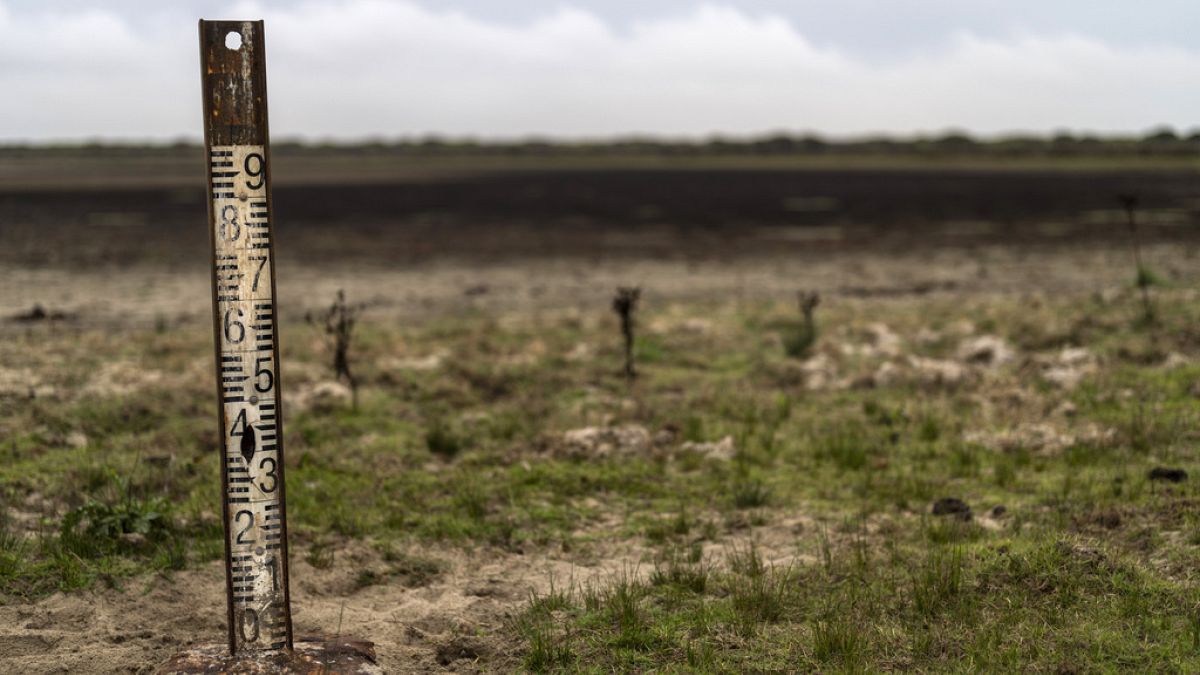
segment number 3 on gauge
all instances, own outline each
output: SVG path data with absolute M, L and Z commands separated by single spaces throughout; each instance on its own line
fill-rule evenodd
M 266 468 L 269 463 L 270 468 L 261 474 L 262 480 L 260 480 L 258 487 L 264 493 L 272 493 L 276 490 L 278 483 L 278 479 L 276 471 L 277 467 L 276 459 L 268 456 L 261 459 L 259 465 L 260 471 Z M 269 486 L 266 480 L 269 479 Z

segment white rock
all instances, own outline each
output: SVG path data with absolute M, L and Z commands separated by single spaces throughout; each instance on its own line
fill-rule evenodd
M 1093 373 L 1097 370 L 1097 360 L 1091 352 L 1083 348 L 1069 347 L 1062 350 L 1053 358 L 1042 362 L 1043 367 L 1042 378 L 1046 381 L 1064 390 L 1074 389 L 1084 377 Z
M 823 353 L 819 353 L 801 363 L 800 369 L 803 375 L 805 389 L 811 390 L 820 390 L 834 387 L 837 380 L 837 365 L 830 357 Z
M 736 454 L 736 449 L 732 436 L 728 435 L 716 442 L 686 442 L 681 447 L 682 450 L 698 453 L 710 459 L 725 461 L 732 460 Z
M 1177 352 L 1170 352 L 1162 364 L 1163 369 L 1175 369 L 1189 364 L 1191 359 Z
M 1070 401 L 1063 401 L 1053 410 L 1052 415 L 1070 418 L 1076 416 L 1078 411 L 1076 405 Z
M 960 345 L 957 354 L 958 359 L 968 363 L 989 366 L 997 366 L 1011 361 L 1015 355 L 1013 350 L 1006 341 L 995 335 L 983 335 L 964 340 Z
M 402 370 L 424 372 L 435 370 L 441 367 L 448 354 L 439 350 L 424 356 L 403 357 L 386 359 L 381 365 L 384 370 Z
M 909 361 L 914 377 L 917 381 L 927 385 L 954 386 L 964 383 L 968 379 L 969 374 L 966 368 L 957 362 L 916 356 L 910 356 Z
M 903 372 L 897 364 L 891 361 L 887 361 L 880 365 L 878 369 L 868 377 L 866 384 L 870 386 L 883 387 L 892 385 L 901 380 L 903 376 Z
M 1115 436 L 1115 431 L 1092 424 L 1086 425 L 1074 432 L 1060 430 L 1053 425 L 1041 422 L 1018 425 L 1012 428 L 994 432 L 982 431 L 966 432 L 963 437 L 966 441 L 979 444 L 996 451 L 1009 452 L 1021 449 L 1043 453 L 1054 453 L 1081 442 L 1092 443 L 1109 443 Z
M 297 411 L 312 411 L 325 412 L 350 405 L 353 396 L 349 387 L 339 382 L 333 381 L 324 381 L 308 387 L 302 387 L 292 397 L 292 403 Z
M 622 425 L 620 426 L 588 427 L 566 431 L 562 436 L 562 454 L 569 457 L 584 458 L 600 458 L 616 455 L 639 454 L 646 453 L 651 445 L 651 434 L 641 425 Z
M 590 360 L 593 356 L 593 351 L 591 347 L 588 343 L 581 342 L 574 345 L 571 350 L 564 354 L 564 359 L 571 362 L 578 362 Z
M 945 332 L 948 334 L 963 337 L 975 334 L 976 327 L 970 320 L 964 319 L 959 319 L 946 326 Z
M 869 345 L 873 348 L 873 353 L 885 356 L 896 356 L 900 354 L 902 346 L 901 338 L 885 324 L 880 322 L 875 322 L 866 326 L 865 331 Z
M 940 332 L 924 327 L 922 327 L 915 336 L 915 340 L 918 344 L 926 347 L 934 345 L 941 341 L 943 336 Z
M 1060 365 L 1069 366 L 1079 366 L 1091 364 L 1095 363 L 1095 357 L 1089 350 L 1079 347 L 1068 347 L 1061 350 L 1057 357 L 1057 361 Z

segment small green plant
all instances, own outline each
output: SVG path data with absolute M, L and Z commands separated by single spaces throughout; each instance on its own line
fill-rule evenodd
M 709 570 L 702 560 L 692 561 L 690 553 L 682 553 L 673 547 L 661 562 L 657 563 L 650 576 L 650 583 L 654 586 L 670 586 L 699 594 L 706 590 L 709 578 Z
M 187 566 L 188 560 L 188 548 L 186 542 L 181 539 L 174 539 L 159 546 L 153 562 L 153 567 L 164 573 L 181 570 Z
M 530 672 L 546 672 L 569 665 L 573 659 L 571 649 L 561 640 L 555 636 L 551 626 L 540 623 L 529 629 L 527 636 L 529 647 L 524 659 L 525 668 Z
M 689 642 L 686 647 L 685 654 L 686 665 L 691 668 L 696 672 L 714 672 L 718 671 L 717 664 L 716 650 L 712 644 L 706 643 L 694 644 Z
M 329 569 L 333 566 L 335 559 L 335 550 L 331 543 L 324 541 L 317 541 L 311 545 L 305 557 L 308 564 L 317 569 Z
M 734 506 L 739 509 L 759 508 L 767 505 L 770 500 L 771 493 L 769 488 L 761 480 L 753 479 L 737 481 L 733 487 L 732 494 Z
M 609 641 L 610 648 L 623 649 L 641 652 L 648 651 L 656 646 L 658 639 L 653 632 L 645 612 L 641 606 L 642 600 L 647 594 L 647 587 L 640 582 L 629 577 L 626 573 L 614 581 L 608 589 L 588 591 L 584 598 L 584 604 L 601 615 L 606 623 L 614 632 Z
M 637 287 L 618 287 L 612 303 L 613 311 L 619 314 L 624 345 L 624 374 L 629 381 L 636 377 L 634 361 L 634 346 L 635 334 L 634 317 L 640 297 L 641 290 Z
M 823 663 L 832 663 L 839 662 L 845 665 L 850 665 L 858 662 L 863 646 L 862 629 L 843 615 L 834 614 L 813 623 L 813 658 Z
M 936 548 L 931 551 L 924 564 L 914 575 L 912 581 L 912 594 L 913 606 L 919 615 L 930 618 L 943 607 L 959 596 L 962 591 L 965 563 L 962 549 L 953 546 L 947 549 Z
M 381 549 L 384 561 L 388 563 L 388 576 L 399 577 L 403 580 L 404 585 L 411 588 L 427 586 L 447 569 L 445 563 L 437 559 L 397 550 L 390 546 L 385 546 Z
M 741 576 L 754 577 L 763 575 L 766 571 L 766 567 L 756 546 L 753 541 L 744 548 L 734 547 L 728 552 L 726 562 L 731 574 Z
M 1118 438 L 1124 445 L 1135 453 L 1142 455 L 1168 447 L 1180 439 L 1184 431 L 1178 415 L 1160 409 L 1152 403 L 1148 403 L 1142 400 L 1137 400 L 1129 405 L 1125 416 L 1117 419 L 1114 425 L 1118 433 Z
M 873 450 L 870 439 L 860 428 L 852 426 L 842 426 L 830 429 L 814 438 L 815 453 L 818 458 L 833 464 L 841 471 L 857 471 L 867 466 L 870 454 Z
M 728 581 L 728 589 L 731 606 L 736 614 L 743 633 L 751 633 L 761 624 L 778 622 L 785 616 L 789 595 L 794 591 L 791 571 L 766 567 L 755 550 L 751 548 L 746 557 L 735 564 L 731 559 L 731 575 Z
M 529 613 L 540 618 L 548 618 L 554 612 L 564 610 L 571 606 L 572 598 L 571 594 L 558 588 L 552 576 L 549 581 L 549 589 L 544 593 L 531 592 L 528 601 Z
M 462 451 L 464 444 L 462 436 L 456 432 L 444 418 L 436 417 L 429 423 L 425 436 L 426 448 L 433 454 L 448 460 L 452 459 Z
M 821 301 L 818 293 L 814 291 L 800 291 L 797 296 L 801 319 L 794 332 L 786 336 L 784 340 L 785 353 L 790 357 L 801 359 L 809 356 L 818 336 L 818 332 L 815 320 L 815 310 Z
M 1192 652 L 1200 652 L 1200 613 L 1194 611 L 1188 614 L 1188 621 L 1189 631 L 1191 638 Z
M 489 510 L 489 498 L 483 487 L 476 482 L 470 480 L 464 473 L 464 477 L 452 499 L 454 506 L 473 521 L 482 522 L 486 517 Z
M 1118 197 L 1126 213 L 1128 230 L 1130 234 L 1130 244 L 1136 270 L 1135 283 L 1140 292 L 1143 309 L 1142 321 L 1147 325 L 1152 325 L 1156 319 L 1155 309 L 1150 297 L 1149 287 L 1158 283 L 1157 277 L 1145 266 L 1142 258 L 1136 218 L 1136 212 L 1139 201 L 1137 194 L 1123 194 Z
M 386 580 L 386 576 L 375 570 L 367 569 L 362 569 L 356 574 L 354 582 L 354 588 L 358 590 L 382 583 Z
M 929 415 L 922 418 L 918 426 L 917 433 L 917 438 L 923 442 L 930 443 L 936 442 L 941 437 L 942 433 L 941 424 L 937 417 Z
M 30 547 L 24 538 L 19 534 L 10 531 L 5 516 L 0 515 L 0 580 L 8 580 L 18 575 L 28 557 Z
M 103 501 L 92 498 L 67 513 L 60 524 L 60 544 L 65 551 L 83 558 L 94 558 L 114 551 L 135 549 L 145 544 L 162 541 L 174 529 L 168 513 L 170 507 L 163 498 L 142 498 L 134 494 L 129 478 L 110 471 L 108 475 L 116 495 L 114 500 Z
M 62 531 L 67 536 L 84 535 L 102 542 L 119 540 L 123 535 L 141 535 L 145 537 L 157 537 L 166 533 L 170 527 L 165 515 L 166 503 L 158 499 L 144 500 L 129 498 L 113 504 L 92 500 L 71 511 L 63 518 Z

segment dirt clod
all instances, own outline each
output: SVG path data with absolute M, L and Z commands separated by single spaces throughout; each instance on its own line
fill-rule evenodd
M 1117 529 L 1122 523 L 1121 515 L 1117 511 L 1109 510 L 1097 514 L 1095 518 L 1095 522 L 1106 529 L 1110 530 Z
M 485 651 L 482 643 L 477 640 L 464 636 L 457 636 L 437 647 L 437 661 L 445 667 L 461 659 L 475 660 Z
M 953 497 L 943 497 L 933 503 L 931 511 L 934 516 L 952 516 L 961 520 L 966 521 L 971 519 L 972 515 L 970 506 L 961 499 Z
M 1153 467 L 1148 474 L 1149 480 L 1167 482 L 1178 483 L 1186 481 L 1188 477 L 1187 471 L 1179 468 Z
M 61 311 L 46 310 L 41 304 L 35 304 L 27 311 L 23 312 L 19 312 L 10 316 L 10 320 L 19 323 L 33 323 L 45 321 L 61 321 L 69 318 L 69 315 Z

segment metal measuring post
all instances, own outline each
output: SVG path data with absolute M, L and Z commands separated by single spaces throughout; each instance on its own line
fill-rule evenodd
M 228 620 L 228 643 L 200 643 L 174 655 L 154 672 L 163 675 L 192 675 L 202 673 L 297 673 L 307 675 L 380 675 L 372 642 L 343 636 L 306 636 L 293 643 L 288 576 L 288 559 L 274 261 L 263 22 L 201 21 L 199 25 L 208 184 L 217 387 L 221 440 L 221 464 Z
M 288 559 L 275 282 L 270 186 L 270 164 L 263 21 L 199 21 L 205 142 L 208 161 L 209 226 L 212 254 L 214 326 L 221 440 L 221 466 L 229 638 L 230 651 L 234 656 L 293 649 L 288 574 Z

